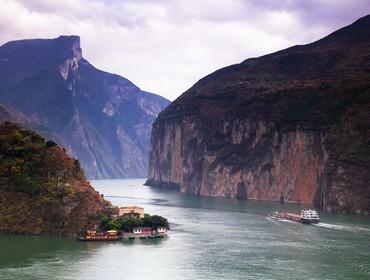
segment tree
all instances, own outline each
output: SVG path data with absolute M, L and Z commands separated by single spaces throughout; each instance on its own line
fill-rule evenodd
M 54 142 L 55 141 L 50 140 L 49 139 L 46 143 L 46 147 L 48 148 L 53 147 L 58 145 Z
M 169 224 L 167 219 L 161 216 L 157 215 L 149 216 L 151 215 L 146 214 L 142 220 L 143 220 L 143 222 L 144 226 L 153 227 L 151 228 L 155 229 L 158 227 L 164 227 L 168 229 L 169 229 Z
M 121 224 L 118 220 L 114 219 L 110 220 L 106 225 L 106 230 L 119 230 L 121 228 Z
M 125 218 L 120 219 L 121 225 L 120 229 L 127 232 L 131 232 L 135 227 L 139 227 L 143 226 L 143 222 L 140 218 L 130 217 L 123 217 Z

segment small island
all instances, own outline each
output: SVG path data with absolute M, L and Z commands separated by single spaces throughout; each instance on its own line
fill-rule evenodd
M 163 238 L 168 235 L 166 234 L 170 228 L 169 224 L 166 218 L 158 215 L 154 215 L 144 214 L 144 210 L 142 207 L 132 206 L 116 208 L 115 213 L 109 217 L 107 216 L 103 218 L 99 226 L 95 229 L 88 230 L 81 235 L 77 240 L 84 241 L 115 241 L 123 239 L 129 240 L 130 239 L 140 239 Z

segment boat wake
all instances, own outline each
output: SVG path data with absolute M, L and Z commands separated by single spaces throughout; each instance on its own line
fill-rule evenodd
M 300 224 L 298 223 L 297 222 L 285 219 L 279 219 L 268 217 L 265 218 L 276 224 L 281 225 L 281 224 L 278 223 L 280 222 L 289 223 L 296 224 Z
M 335 224 L 325 223 L 320 222 L 320 223 L 315 224 L 311 224 L 312 226 L 329 229 L 354 233 L 358 234 L 362 234 L 369 235 L 370 237 L 370 228 L 356 226 Z M 297 222 L 292 221 L 284 219 L 274 219 L 270 217 L 267 217 L 268 220 L 276 224 L 282 226 L 281 222 L 286 223 L 297 224 Z
M 320 246 L 330 254 L 334 256 L 343 263 L 351 266 L 362 273 L 370 275 L 370 268 L 367 264 L 363 263 L 359 263 L 351 258 L 349 258 L 347 254 L 343 254 L 343 252 L 336 247 L 330 246 L 330 244 L 324 244 Z M 360 235 L 366 235 L 370 236 L 370 228 L 353 225 L 323 223 L 321 222 L 316 224 L 310 224 L 313 226 L 321 228 L 352 233 Z M 280 219 L 276 219 L 269 217 L 267 217 L 268 220 L 280 226 L 284 226 L 281 222 L 300 224 L 289 220 Z M 291 229 L 291 227 L 286 225 L 285 228 L 294 234 L 299 235 L 299 233 L 295 230 Z M 308 243 L 311 240 L 307 240 Z
M 312 225 L 319 227 L 331 229 L 341 230 L 345 230 L 346 226 L 331 224 L 325 223 L 319 222 L 321 223 L 314 224 Z
M 269 217 L 266 217 L 266 219 L 272 222 L 277 225 L 281 226 L 281 224 L 280 224 L 276 221 L 273 219 Z
M 359 226 L 343 225 L 334 224 L 324 223 L 321 222 L 317 224 L 312 224 L 313 226 L 330 229 L 344 231 L 348 232 L 365 234 L 370 235 L 370 228 L 360 227 Z

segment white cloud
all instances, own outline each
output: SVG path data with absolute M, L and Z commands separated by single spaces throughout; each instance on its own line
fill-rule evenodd
M 29 38 L 52 38 L 63 34 L 68 35 L 73 34 L 80 35 L 84 57 L 97 67 L 103 70 L 119 74 L 129 79 L 144 90 L 160 94 L 172 100 L 201 78 L 219 68 L 242 61 L 249 57 L 258 56 L 297 44 L 307 43 L 319 38 L 339 27 L 347 24 L 370 11 L 370 7 L 366 7 L 366 0 L 348 1 L 335 1 L 313 0 L 309 1 L 233 0 L 160 0 L 156 1 L 82 0 L 2 0 L 0 12 L 0 44 L 11 40 Z

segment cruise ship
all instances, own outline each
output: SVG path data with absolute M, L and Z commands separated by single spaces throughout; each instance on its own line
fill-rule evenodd
M 305 224 L 316 224 L 320 222 L 320 219 L 317 211 L 316 210 L 308 209 L 304 209 L 303 211 L 302 209 L 300 215 L 292 213 L 287 212 L 285 211 L 275 212 L 267 216 L 270 218 L 284 220 L 288 220 L 298 222 Z

